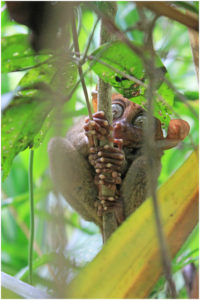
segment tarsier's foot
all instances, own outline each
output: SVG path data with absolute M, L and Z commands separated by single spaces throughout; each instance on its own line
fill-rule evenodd
M 122 201 L 118 195 L 117 196 L 111 197 L 99 196 L 97 201 L 95 202 L 95 206 L 97 210 L 97 215 L 99 216 L 103 216 L 103 213 L 108 212 L 114 212 L 116 217 L 118 224 L 120 224 L 124 221 L 124 217 Z
M 90 150 L 89 160 L 92 165 L 94 166 L 96 174 L 95 179 L 95 183 L 98 184 L 102 184 L 107 186 L 112 189 L 112 185 L 120 184 L 121 182 L 121 169 L 124 162 L 124 155 L 123 151 L 118 148 L 114 148 L 108 145 L 106 145 L 102 147 L 91 147 Z
M 119 205 L 118 200 L 119 197 L 117 196 L 112 197 L 110 196 L 104 197 L 106 196 L 98 196 L 98 200 L 94 204 L 97 209 L 97 212 L 98 216 L 102 216 L 105 211 L 108 212 L 113 211 L 114 208 Z

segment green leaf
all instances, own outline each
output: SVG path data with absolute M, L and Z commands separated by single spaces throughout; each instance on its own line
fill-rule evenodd
M 72 62 L 67 60 L 63 62 L 63 59 L 58 58 L 53 60 L 52 62 L 47 64 L 43 64 L 38 67 L 32 69 L 28 71 L 20 81 L 19 83 L 19 87 L 24 88 L 30 87 L 33 86 L 33 87 L 39 83 L 46 84 L 48 88 L 49 87 L 55 92 L 59 91 L 59 94 L 62 95 L 62 94 L 67 95 L 72 87 L 74 86 L 76 80 L 77 74 L 77 69 L 76 64 Z
M 127 74 L 135 77 L 138 79 L 143 80 L 144 76 L 144 68 L 142 63 L 138 56 L 126 45 L 118 41 L 106 44 L 105 44 L 100 47 L 91 54 L 99 59 L 113 67 Z M 117 73 L 112 70 L 108 66 L 102 65 L 99 61 L 93 64 L 92 68 L 96 74 L 100 77 L 106 82 L 110 84 L 126 97 L 129 98 L 133 95 L 133 93 L 138 91 L 139 87 L 134 85 L 133 81 L 131 81 Z
M 50 64 L 44 64 L 31 70 L 26 73 L 19 83 L 20 90 L 6 109 L 3 114 L 2 121 L 2 159 L 3 179 L 5 179 L 8 174 L 14 158 L 19 152 L 24 150 L 28 147 L 39 147 L 52 123 L 53 116 L 48 114 L 54 106 L 54 102 L 57 100 L 63 101 L 63 97 L 68 94 L 74 84 L 76 79 L 77 69 L 75 64 L 66 60 L 63 64 L 59 58 Z
M 96 57 L 107 64 L 109 65 L 106 66 L 97 61 L 92 67 L 96 74 L 106 82 L 113 86 L 122 95 L 145 108 L 147 101 L 145 95 L 146 91 L 145 87 L 125 78 L 121 74 L 116 72 L 109 67 L 110 66 L 136 78 L 148 85 L 148 79 L 145 80 L 145 71 L 141 60 L 128 46 L 121 42 L 117 41 L 112 43 L 102 45 L 101 47 L 94 51 L 92 55 Z M 173 105 L 174 97 L 174 93 L 170 90 L 165 82 L 161 79 L 157 84 L 157 94 L 154 105 L 154 115 L 160 120 L 163 125 L 168 126 L 170 120 L 171 108 Z M 156 68 L 160 70 L 165 77 L 168 78 L 168 74 L 165 74 L 166 70 L 159 57 L 156 57 L 155 62 Z
M 199 92 L 197 91 L 186 91 L 182 94 L 188 99 L 186 100 L 198 100 L 199 98 Z M 175 96 L 174 101 L 177 101 L 182 102 L 177 96 Z
M 19 152 L 24 150 L 28 147 L 32 147 L 35 135 L 39 132 L 44 120 L 52 107 L 53 100 L 50 95 L 41 91 L 37 90 L 33 90 L 34 97 L 22 96 L 16 96 L 11 104 L 7 108 L 4 112 L 2 119 L 2 160 L 3 178 L 5 179 L 9 172 L 12 162 L 14 158 Z
M 171 117 L 170 119 L 170 115 L 172 114 L 172 109 L 174 101 L 174 94 L 173 92 L 168 86 L 165 82 L 163 82 L 158 90 L 158 96 L 155 97 L 154 108 L 154 116 L 158 118 L 161 122 L 161 123 L 167 127 L 168 127 Z M 168 75 L 168 74 L 165 75 L 169 80 Z M 158 97 L 161 96 L 161 98 Z
M 26 68 L 34 67 L 34 66 L 39 64 L 45 61 L 51 57 L 51 55 L 46 53 L 42 52 L 38 54 L 35 53 L 30 46 L 29 41 L 29 35 L 23 34 L 15 34 L 17 35 L 7 36 L 2 38 L 2 73 L 20 71 L 25 69 Z
M 188 3 L 188 1 L 173 1 L 173 3 L 179 7 L 184 8 L 187 10 L 191 11 L 197 14 L 198 14 L 198 1 L 194 1 L 193 0 L 194 4 L 190 3 L 192 2 Z

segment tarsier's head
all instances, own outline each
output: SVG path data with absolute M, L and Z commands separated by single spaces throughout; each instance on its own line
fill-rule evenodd
M 137 104 L 132 102 L 126 98 L 119 94 L 113 94 L 112 99 L 113 126 L 113 133 L 115 138 L 119 139 L 123 139 L 123 145 L 126 147 L 136 148 L 141 147 L 142 142 L 144 138 L 144 128 L 145 122 L 147 118 L 145 111 L 142 107 Z M 163 139 L 163 133 L 161 127 L 161 123 L 158 119 L 154 118 L 155 134 L 155 139 L 158 140 Z
M 145 110 L 139 105 L 125 98 L 120 94 L 113 94 L 112 97 L 113 129 L 113 134 L 115 139 L 123 139 L 123 146 L 129 148 L 138 148 L 142 145 L 144 138 L 144 126 L 147 116 Z M 190 127 L 187 122 L 179 119 L 171 120 L 168 129 L 167 137 L 163 137 L 163 132 L 161 126 L 161 121 L 154 117 L 155 135 L 155 140 L 159 142 L 163 150 L 171 148 L 175 146 L 189 134 Z M 93 94 L 93 104 L 95 107 L 97 100 L 97 95 Z

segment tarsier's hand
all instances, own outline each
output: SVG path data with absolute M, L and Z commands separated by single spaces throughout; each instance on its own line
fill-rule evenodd
M 93 114 L 93 121 L 88 118 L 86 119 L 86 123 L 84 127 L 86 136 L 88 137 L 90 149 L 89 150 L 90 153 L 88 158 L 91 165 L 94 167 L 96 174 L 94 181 L 96 185 L 102 184 L 106 186 L 110 189 L 116 190 L 115 184 L 121 184 L 121 170 L 124 160 L 124 152 L 121 150 L 122 146 L 122 139 L 113 139 L 112 134 L 113 128 L 109 124 L 105 117 L 104 112 L 99 112 Z M 111 209 L 116 206 L 119 196 L 116 192 L 115 195 L 111 197 L 107 197 L 99 195 L 99 201 L 96 203 L 98 215 L 102 215 L 102 211 Z M 105 139 L 106 138 L 119 147 L 112 147 L 108 145 L 102 146 L 94 146 L 94 139 L 96 141 Z
M 84 127 L 85 133 L 88 138 L 90 147 L 94 146 L 94 144 L 92 140 L 96 139 L 97 140 L 102 140 L 106 138 L 110 140 L 112 139 L 111 135 L 111 131 L 113 130 L 112 126 L 110 125 L 109 124 L 105 117 L 105 115 L 103 111 L 100 111 L 93 114 L 93 118 L 91 121 L 89 117 L 88 116 L 85 120 L 85 125 Z M 95 137 L 94 138 L 94 139 L 91 138 Z

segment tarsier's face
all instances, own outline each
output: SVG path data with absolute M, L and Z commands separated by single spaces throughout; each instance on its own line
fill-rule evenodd
M 123 139 L 123 146 L 130 148 L 140 148 L 144 137 L 144 124 L 146 120 L 147 116 L 145 114 L 145 110 L 139 105 L 132 102 L 127 99 L 122 97 L 122 95 L 118 94 L 114 94 L 112 97 L 112 102 L 113 124 L 113 128 L 114 128 L 113 132 L 114 138 Z M 162 139 L 163 135 L 161 127 L 161 124 L 159 120 L 155 118 L 155 139 Z

